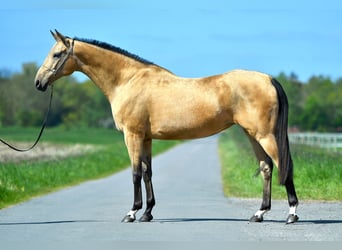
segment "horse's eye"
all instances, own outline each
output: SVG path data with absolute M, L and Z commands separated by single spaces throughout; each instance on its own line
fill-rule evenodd
M 60 58 L 63 52 L 57 52 L 53 54 L 53 57 L 56 58 Z

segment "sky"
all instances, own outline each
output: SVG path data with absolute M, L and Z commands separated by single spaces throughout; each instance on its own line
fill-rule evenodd
M 12 0 L 2 2 L 0 9 L 0 70 L 8 70 L 12 72 L 20 72 L 23 63 L 35 62 L 39 66 L 44 60 L 55 41 L 49 31 L 56 29 L 66 36 L 94 39 L 112 44 L 153 62 L 183 77 L 200 77 L 223 73 L 236 68 L 260 71 L 275 76 L 282 72 L 289 74 L 293 72 L 304 82 L 314 75 L 323 75 L 336 79 L 342 77 L 342 1 L 338 0 L 315 1 L 309 0 L 288 0 L 284 1 L 264 0 L 174 0 L 170 1 L 152 0 L 73 0 L 50 1 L 46 0 Z M 88 79 L 79 73 L 74 76 L 81 81 Z

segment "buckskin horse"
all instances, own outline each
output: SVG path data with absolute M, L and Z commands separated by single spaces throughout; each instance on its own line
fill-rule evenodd
M 270 76 L 259 72 L 242 70 L 234 70 L 223 74 L 200 78 L 184 78 L 176 76 L 168 70 L 117 47 L 106 43 L 94 40 L 66 37 L 56 30 L 51 33 L 56 41 L 36 75 L 35 84 L 37 89 L 43 91 L 56 80 L 63 76 L 69 75 L 76 71 L 84 72 L 103 92 L 110 103 L 113 117 L 117 129 L 123 132 L 125 142 L 131 162 L 134 190 L 134 199 L 133 206 L 121 221 L 126 222 L 135 222 L 137 212 L 143 206 L 141 181 L 143 178 L 146 189 L 146 209 L 139 221 L 146 222 L 153 220 L 152 211 L 155 201 L 152 183 L 151 153 L 152 139 L 192 139 L 210 136 L 237 124 L 243 128 L 252 145 L 259 164 L 259 168 L 263 179 L 263 197 L 260 209 L 249 220 L 253 222 L 261 222 L 265 213 L 271 209 L 271 186 L 273 163 L 279 168 L 279 183 L 285 186 L 287 192 L 289 207 L 289 214 L 285 223 L 295 223 L 298 219 L 296 212 L 298 202 L 293 181 L 293 164 L 290 153 L 287 130 L 288 126 L 288 102 L 286 94 L 278 81 Z

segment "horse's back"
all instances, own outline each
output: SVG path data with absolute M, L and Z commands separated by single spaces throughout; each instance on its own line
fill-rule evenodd
M 271 81 L 272 77 L 266 74 L 257 71 L 241 70 L 237 69 L 239 70 L 232 70 L 221 75 L 224 79 L 224 80 L 231 88 L 236 89 L 241 89 L 248 90 L 252 88 L 257 88 L 261 90 L 259 91 L 269 91 L 269 89 L 273 87 Z

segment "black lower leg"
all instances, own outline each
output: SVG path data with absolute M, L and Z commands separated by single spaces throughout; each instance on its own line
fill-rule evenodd
M 133 174 L 134 193 L 134 201 L 133 205 L 132 210 L 138 210 L 142 208 L 142 198 L 141 181 L 141 175 L 135 174 Z
M 152 178 L 152 172 L 150 167 L 146 168 L 144 168 L 143 175 L 144 180 L 145 184 L 146 194 L 146 209 L 144 213 L 140 219 L 141 222 L 147 222 L 152 220 L 153 218 L 152 213 L 151 213 L 153 208 L 155 204 L 155 199 L 153 189 L 152 181 L 151 176 Z
M 138 210 L 142 208 L 142 200 L 141 181 L 142 176 L 136 173 L 133 173 L 133 177 L 134 193 L 134 200 L 133 205 L 131 210 L 122 220 L 122 222 L 131 222 L 135 221 L 135 214 Z
M 269 159 L 268 161 L 264 163 L 261 167 L 263 169 L 261 169 L 263 176 L 264 180 L 263 193 L 263 199 L 262 204 L 260 210 L 270 210 L 271 208 L 271 198 L 272 180 L 273 162 Z
M 296 213 L 296 209 L 298 205 L 298 200 L 295 189 L 294 184 L 292 179 L 290 179 L 286 181 L 285 185 L 288 197 L 288 201 L 290 208 L 289 214 L 286 221 L 286 224 L 290 224 L 295 222 L 298 221 L 299 218 Z
M 263 187 L 263 198 L 262 203 L 260 208 L 250 219 L 251 222 L 262 222 L 263 220 L 263 214 L 271 209 L 271 196 L 272 178 L 273 164 L 270 158 L 265 161 L 261 161 L 260 164 L 260 170 L 263 177 L 264 184 Z
M 294 185 L 293 180 L 288 180 L 285 184 L 286 189 L 287 193 L 289 206 L 296 206 L 298 205 L 298 201 Z
M 152 210 L 155 204 L 155 201 L 153 193 L 152 183 L 148 184 L 146 184 L 147 200 L 146 205 L 147 203 L 146 209 L 144 213 L 140 219 L 139 220 L 139 221 L 144 222 L 148 222 L 152 220 L 153 218 L 152 214 Z

